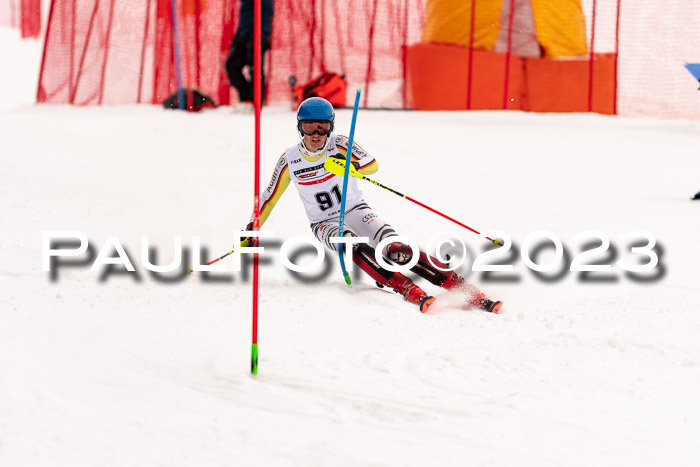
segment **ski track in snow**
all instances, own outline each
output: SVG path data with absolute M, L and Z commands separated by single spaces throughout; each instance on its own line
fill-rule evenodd
M 172 238 L 180 235 L 186 248 L 196 234 L 212 258 L 230 249 L 232 232 L 247 223 L 252 205 L 252 118 L 221 109 L 196 116 L 142 106 L 83 108 L 18 104 L 0 109 L 0 226 L 0 466 L 70 466 L 235 466 L 612 465 L 697 465 L 700 428 L 700 316 L 697 265 L 700 252 L 698 204 L 687 200 L 700 186 L 698 154 L 700 128 L 697 122 L 617 118 L 594 115 L 536 115 L 514 112 L 433 113 L 360 111 L 355 139 L 378 159 L 380 169 L 374 178 L 483 231 L 494 228 L 508 232 L 518 246 L 532 230 L 551 230 L 575 253 L 574 233 L 592 229 L 607 233 L 620 256 L 628 254 L 618 236 L 635 228 L 653 232 L 661 246 L 662 278 L 649 282 L 634 281 L 614 267 L 612 282 L 585 282 L 573 271 L 553 283 L 539 280 L 516 257 L 513 281 L 485 281 L 482 274 L 465 272 L 468 280 L 506 303 L 506 312 L 498 316 L 464 308 L 461 297 L 418 282 L 439 299 L 425 316 L 396 295 L 359 278 L 352 290 L 344 286 L 334 254 L 332 271 L 322 280 L 304 284 L 285 272 L 273 247 L 260 275 L 260 375 L 249 376 L 251 287 L 240 273 L 227 273 L 220 282 L 206 282 L 200 274 L 167 284 L 155 279 L 140 263 L 140 237 L 147 234 L 163 265 L 172 260 Z M 109 235 L 119 237 L 139 273 L 101 275 L 84 266 L 60 268 L 56 282 L 41 267 L 42 230 L 84 231 L 97 253 Z M 482 252 L 484 242 L 433 214 L 366 183 L 361 186 L 369 204 L 403 234 L 424 245 L 438 231 L 456 232 L 468 242 L 471 254 Z M 263 112 L 262 187 L 279 153 L 297 141 L 292 111 L 270 107 Z M 291 186 L 265 226 L 281 240 L 310 233 L 300 202 Z M 349 128 L 351 112 L 339 110 L 336 123 L 341 132 Z

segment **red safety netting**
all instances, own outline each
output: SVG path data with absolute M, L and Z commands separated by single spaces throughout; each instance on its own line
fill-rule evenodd
M 22 38 L 35 38 L 39 37 L 41 30 L 41 0 L 0 0 L 0 26 L 16 28 L 20 29 Z
M 700 119 L 700 93 L 697 80 L 684 68 L 684 63 L 700 63 L 700 3 L 696 0 L 637 1 L 621 0 L 618 81 L 618 113 L 622 115 L 643 115 L 664 117 Z
M 20 0 L 0 0 L 0 26 L 16 28 L 20 28 L 21 14 L 21 5 Z
M 92 0 L 54 0 L 51 10 L 38 93 L 38 102 L 72 103 L 82 105 L 145 102 L 158 104 L 178 89 L 173 46 L 171 4 L 169 0 L 115 0 L 99 2 Z M 268 104 L 277 104 L 290 102 L 289 76 L 294 76 L 302 83 L 327 70 L 345 74 L 350 85 L 364 87 L 364 106 L 404 107 L 403 83 L 405 71 L 404 45 L 420 39 L 421 0 L 365 1 L 340 6 L 336 1 L 279 1 L 275 1 L 272 46 L 266 57 L 268 76 Z M 182 87 L 196 87 L 223 105 L 236 100 L 236 93 L 230 90 L 223 66 L 238 21 L 239 5 L 237 0 L 177 0 Z
M 348 92 L 353 94 L 356 87 L 363 87 L 363 107 L 408 108 L 412 105 L 407 84 L 407 48 L 422 41 L 427 0 L 355 0 L 344 2 L 317 0 L 276 0 L 271 50 L 266 57 L 268 77 L 267 104 L 288 105 L 290 101 L 289 77 L 294 75 L 300 84 L 328 71 L 344 74 L 348 82 Z M 71 103 L 79 105 L 141 103 L 159 104 L 177 88 L 172 35 L 171 0 L 54 0 L 52 4 L 37 98 L 38 102 Z M 597 58 L 592 62 L 584 56 L 575 59 L 587 61 L 585 79 L 575 85 L 590 89 L 586 99 L 593 103 L 598 87 L 590 84 L 599 76 L 606 76 L 605 90 L 614 90 L 613 114 L 700 118 L 700 96 L 693 78 L 683 67 L 684 62 L 700 62 L 700 2 L 689 0 L 638 2 L 627 0 L 584 0 L 580 3 L 585 16 L 588 49 Z M 220 104 L 235 102 L 236 96 L 228 84 L 223 66 L 238 20 L 239 0 L 177 0 L 176 5 L 180 38 L 181 78 L 184 87 L 194 87 L 211 96 Z M 481 76 L 476 78 L 508 83 L 513 73 L 523 73 L 521 68 L 501 67 L 500 75 Z M 600 74 L 599 61 L 615 68 L 613 73 Z

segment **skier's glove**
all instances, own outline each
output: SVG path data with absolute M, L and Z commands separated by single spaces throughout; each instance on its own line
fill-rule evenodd
M 252 237 L 243 237 L 245 238 L 241 238 L 240 247 L 250 247 L 252 244 Z M 248 231 L 252 231 L 253 229 L 253 222 L 251 222 L 246 226 L 245 230 Z M 233 245 L 234 249 L 235 249 L 237 245 Z
M 329 156 L 334 158 L 342 160 L 344 162 L 346 161 L 346 157 L 342 156 L 342 154 L 337 154 L 335 155 Z M 359 162 L 355 161 L 351 161 L 352 166 L 356 169 L 354 170 L 359 170 L 360 165 Z

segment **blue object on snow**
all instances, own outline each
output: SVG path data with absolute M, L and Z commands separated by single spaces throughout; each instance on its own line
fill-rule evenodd
M 699 81 L 700 81 L 700 63 L 698 64 L 685 64 L 685 66 L 689 72 L 693 75 L 693 77 Z

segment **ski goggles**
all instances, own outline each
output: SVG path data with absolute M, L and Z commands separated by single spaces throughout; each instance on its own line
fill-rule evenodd
M 327 121 L 300 121 L 299 127 L 302 133 L 309 136 L 316 135 L 322 136 L 326 136 L 330 132 L 331 128 L 331 123 Z

